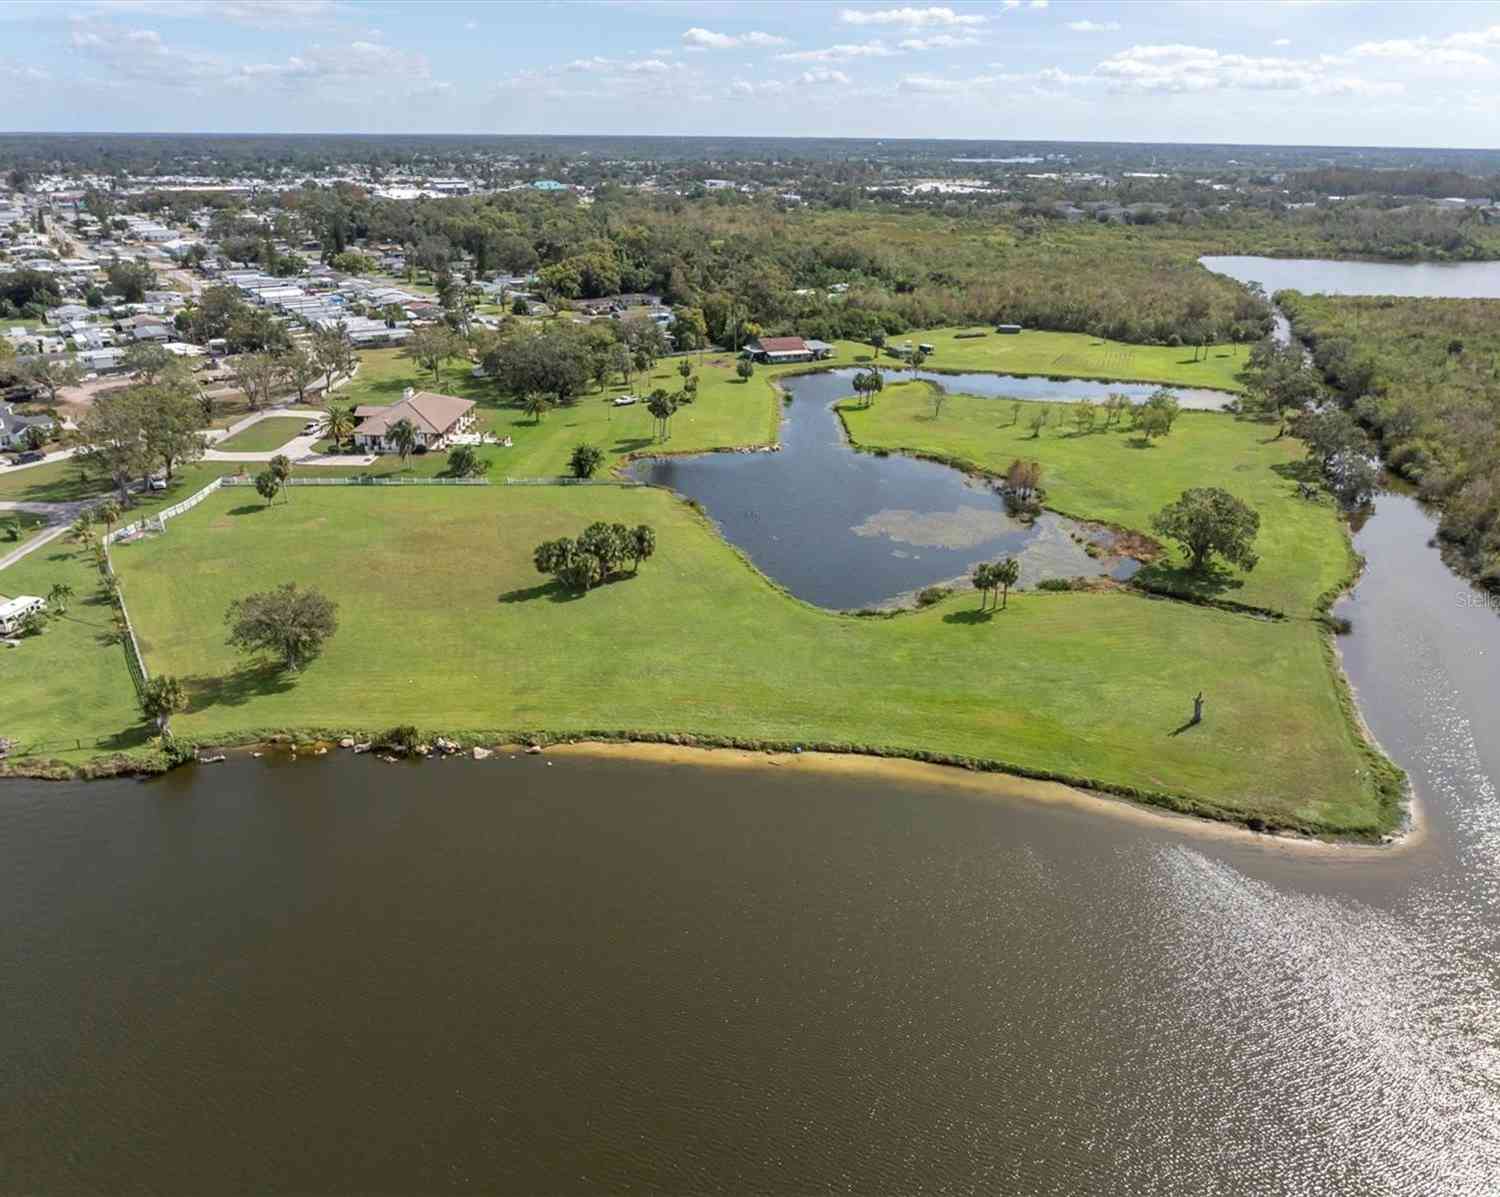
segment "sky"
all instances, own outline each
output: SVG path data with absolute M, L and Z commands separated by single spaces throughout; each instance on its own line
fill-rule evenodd
M 579 0 L 575 3 L 331 0 L 0 0 L 0 123 L 13 130 L 59 131 L 638 134 L 954 138 L 1496 147 L 1500 132 L 1500 2 L 1405 3 L 1275 0 L 1088 3 L 1065 0 L 998 0 L 988 3 L 725 3 L 714 0 Z

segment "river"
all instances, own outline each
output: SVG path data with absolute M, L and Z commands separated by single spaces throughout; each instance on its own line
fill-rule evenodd
M 1487 1194 L 1500 1185 L 1500 729 L 1495 690 L 1500 624 L 1425 544 L 1431 521 L 1409 499 L 1384 495 L 1357 538 L 1370 570 L 1344 608 L 1354 624 L 1342 650 L 1375 733 L 1412 772 L 1422 801 L 1423 836 L 1402 851 L 1312 849 L 921 783 L 565 757 L 389 766 L 365 758 L 240 760 L 182 770 L 147 783 L 9 784 L 0 794 L 0 959 L 7 961 L 0 1011 L 0 1191 L 72 1192 L 803 1192 Z
M 1429 545 L 1434 521 L 1411 498 L 1385 493 L 1355 536 L 1368 569 L 1339 611 L 1353 622 L 1339 648 L 1373 733 L 1410 772 L 1420 801 L 1420 832 L 1400 850 L 1310 848 L 1100 810 L 973 794 L 936 783 L 569 757 L 389 766 L 364 758 L 234 760 L 142 782 L 10 783 L 0 789 L 0 1099 L 0 1191 L 120 1193 L 409 1192 L 758 1192 L 1485 1195 L 1500 1189 L 1500 623 Z

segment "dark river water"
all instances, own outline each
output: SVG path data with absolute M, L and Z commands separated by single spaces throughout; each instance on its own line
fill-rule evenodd
M 366 757 L 242 760 L 180 771 L 148 783 L 9 784 L 0 790 L 0 1191 L 53 1193 L 494 1192 L 1476 1195 L 1500 1192 L 1500 762 L 1500 623 L 1424 546 L 1432 525 L 1410 500 L 1386 495 L 1357 538 L 1370 570 L 1344 608 L 1355 626 L 1342 649 L 1374 732 L 1415 776 L 1426 834 L 1404 851 L 1302 849 L 1088 810 L 787 770 L 737 771 L 560 757 L 388 767 Z
M 1081 540 L 1110 540 L 1050 512 L 1028 525 L 1012 518 L 994 489 L 946 466 L 900 455 L 882 456 L 852 451 L 832 404 L 851 395 L 852 369 L 796 376 L 781 381 L 792 400 L 784 405 L 780 452 L 696 455 L 642 460 L 631 469 L 634 478 L 667 487 L 699 502 L 731 543 L 740 547 L 762 571 L 805 601 L 835 609 L 873 608 L 921 588 L 965 575 L 976 562 L 1016 555 L 1022 566 L 1022 588 L 1046 577 L 1131 576 L 1138 562 L 1089 556 Z M 973 393 L 976 380 L 996 393 L 1009 382 L 1024 383 L 1027 397 L 1084 398 L 1077 385 L 991 375 L 925 375 L 955 390 Z M 1113 387 L 1142 399 L 1154 389 L 1137 384 Z M 888 374 L 893 382 L 910 375 Z
M 1204 267 L 1246 283 L 1257 282 L 1270 294 L 1287 288 L 1309 293 L 1352 295 L 1387 295 L 1411 297 L 1500 298 L 1500 262 L 1450 263 L 1402 263 L 1308 259 L 1289 259 L 1225 255 L 1199 258 Z

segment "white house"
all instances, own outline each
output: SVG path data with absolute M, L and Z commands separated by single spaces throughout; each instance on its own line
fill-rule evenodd
M 33 427 L 40 429 L 43 433 L 50 436 L 55 429 L 55 421 L 48 415 L 22 415 L 15 412 L 13 405 L 7 404 L 0 407 L 0 449 L 26 448 L 26 434 Z
M 402 420 L 410 421 L 416 432 L 416 447 L 422 451 L 445 448 L 452 436 L 468 429 L 474 422 L 475 402 L 457 397 L 430 392 L 417 392 L 408 388 L 401 402 L 385 406 L 363 405 L 356 407 L 355 415 L 362 420 L 353 433 L 356 447 L 366 452 L 380 453 L 398 451 L 389 438 L 391 429 Z

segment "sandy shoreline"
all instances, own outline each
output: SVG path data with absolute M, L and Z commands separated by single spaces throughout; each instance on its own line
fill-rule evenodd
M 1120 819 L 1140 826 L 1244 845 L 1259 845 L 1269 850 L 1321 853 L 1347 860 L 1367 855 L 1370 859 L 1388 859 L 1395 853 L 1413 850 L 1425 840 L 1424 823 L 1417 818 L 1415 794 L 1411 800 L 1409 825 L 1387 844 L 1326 840 L 1311 837 L 1258 832 L 1235 823 L 1179 813 L 1060 783 L 998 772 L 984 772 L 902 758 L 819 752 L 783 753 L 638 742 L 580 741 L 550 745 L 544 750 L 549 755 L 639 760 L 664 765 L 745 771 L 793 771 L 959 791 L 982 797 L 1040 802 Z

